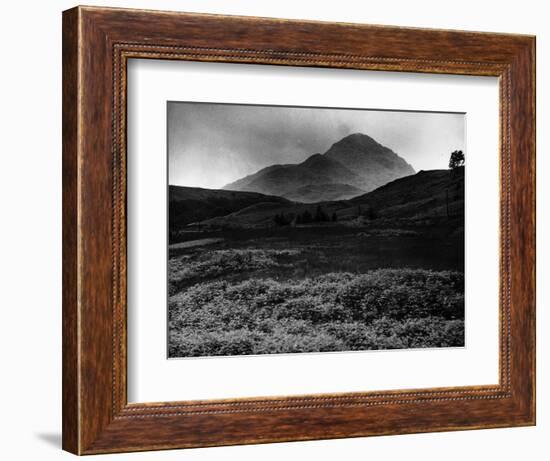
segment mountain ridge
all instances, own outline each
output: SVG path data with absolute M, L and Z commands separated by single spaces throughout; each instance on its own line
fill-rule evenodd
M 312 195 L 310 189 L 307 197 L 300 197 L 296 195 L 296 191 L 305 186 L 318 186 L 330 184 L 344 184 L 368 192 L 394 179 L 414 173 L 414 169 L 401 157 L 390 149 L 379 143 L 369 136 L 362 133 L 353 133 L 332 144 L 324 154 L 318 153 L 311 155 L 299 164 L 281 164 L 271 165 L 231 183 L 225 185 L 222 189 L 227 190 L 250 191 L 272 195 L 285 196 L 291 193 L 294 200 L 312 202 L 321 200 L 321 189 L 318 196 Z M 333 200 L 350 198 L 345 193 L 339 196 L 335 193 Z
M 241 227 L 272 226 L 274 216 L 283 214 L 289 216 L 303 213 L 307 210 L 310 214 L 314 214 L 319 206 L 328 216 L 336 215 L 338 223 L 352 222 L 365 219 L 375 222 L 379 219 L 400 220 L 422 220 L 434 218 L 449 218 L 457 225 L 461 222 L 458 217 L 464 214 L 464 167 L 453 170 L 428 170 L 394 180 L 372 191 L 347 200 L 324 201 L 312 203 L 302 203 L 296 202 L 263 204 L 262 206 L 255 204 L 224 216 L 219 216 L 203 221 L 203 225 L 217 227 Z

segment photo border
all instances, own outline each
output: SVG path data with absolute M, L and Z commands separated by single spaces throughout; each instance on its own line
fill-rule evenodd
M 170 166 L 169 134 L 168 104 L 190 104 L 253 107 L 261 107 L 303 109 L 335 110 L 363 112 L 361 111 L 379 112 L 437 114 L 466 115 L 465 111 L 419 110 L 407 109 L 392 109 L 327 106 L 317 106 L 282 104 L 242 103 L 226 102 L 194 101 L 166 100 L 166 164 L 166 179 L 167 235 L 170 231 L 169 224 L 169 190 L 171 185 L 169 181 Z M 344 353 L 359 353 L 373 351 L 368 349 L 356 349 L 332 351 L 315 351 L 283 352 L 255 354 L 215 355 L 192 356 L 170 357 L 168 352 L 169 346 L 169 335 L 170 331 L 169 324 L 169 279 L 169 236 L 167 236 L 167 242 L 166 255 L 167 259 L 166 266 L 168 276 L 166 282 L 167 293 L 166 302 L 166 360 L 191 360 L 217 358 L 250 357 L 277 354 L 278 356 L 286 355 L 327 353 L 331 354 Z M 386 352 L 406 350 L 449 349 L 462 349 L 466 347 L 466 328 L 463 332 L 463 344 L 459 346 L 441 346 L 387 349 L 380 349 L 376 351 Z M 463 121 L 464 135 L 464 142 L 466 142 L 466 117 Z M 464 301 L 464 314 L 466 314 L 466 306 Z M 465 203 L 463 213 L 465 214 Z
M 77 7 L 63 13 L 63 449 L 74 453 L 84 454 L 268 442 L 533 425 L 535 421 L 535 37 L 527 36 L 331 23 L 89 7 Z M 500 250 L 500 380 L 498 385 L 303 396 L 128 404 L 126 390 L 126 66 L 129 58 L 184 60 L 494 76 L 500 80 Z

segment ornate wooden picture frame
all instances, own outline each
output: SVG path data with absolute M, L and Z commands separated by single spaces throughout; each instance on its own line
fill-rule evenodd
M 76 7 L 63 13 L 63 449 L 76 454 L 86 454 L 257 443 L 533 425 L 535 421 L 535 38 L 529 36 L 391 27 L 87 7 Z M 489 76 L 498 77 L 500 92 L 500 280 L 499 385 L 313 395 L 136 404 L 127 401 L 126 290 L 126 65 L 131 58 L 240 63 Z

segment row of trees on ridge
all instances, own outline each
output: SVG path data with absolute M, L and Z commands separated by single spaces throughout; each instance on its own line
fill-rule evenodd
M 274 223 L 279 226 L 283 226 L 293 224 L 306 224 L 324 222 L 336 222 L 338 218 L 335 212 L 330 215 L 324 211 L 320 205 L 318 205 L 314 214 L 312 214 L 309 210 L 305 210 L 301 213 L 287 213 L 289 214 L 282 213 L 276 214 L 273 219 Z

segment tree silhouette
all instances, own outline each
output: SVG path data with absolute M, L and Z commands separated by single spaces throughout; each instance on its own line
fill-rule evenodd
M 307 210 L 305 210 L 302 214 L 302 222 L 305 224 L 311 223 L 313 219 L 311 212 L 310 212 Z
M 451 156 L 449 162 L 449 168 L 451 169 L 455 169 L 459 167 L 464 166 L 465 162 L 465 158 L 464 154 L 462 150 L 456 150 L 451 153 Z
M 284 226 L 288 225 L 292 222 L 293 218 L 292 214 L 287 216 L 283 213 L 280 214 L 276 214 L 273 218 L 274 223 L 278 226 Z
M 320 222 L 325 220 L 324 217 L 325 215 L 320 205 L 317 205 L 316 211 L 314 217 L 314 221 L 316 222 Z

